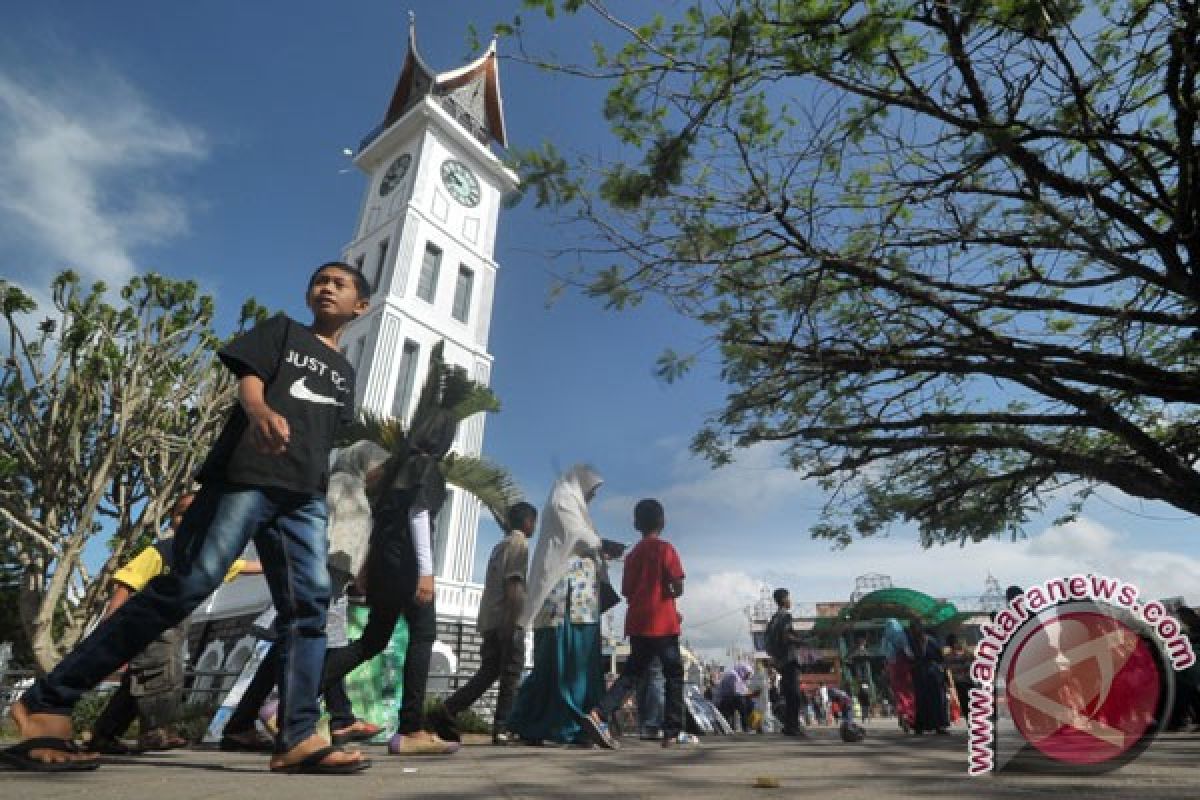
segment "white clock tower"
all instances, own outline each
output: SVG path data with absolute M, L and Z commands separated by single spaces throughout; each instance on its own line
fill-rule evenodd
M 492 152 L 491 145 L 507 146 L 494 42 L 475 62 L 448 72 L 434 73 L 416 51 L 415 28 L 410 24 L 408 53 L 382 123 L 363 140 L 353 162 L 370 178 L 353 237 L 342 257 L 362 270 L 374 289 L 369 311 L 349 327 L 343 338 L 347 356 L 357 371 L 357 407 L 409 421 L 435 343 L 445 340 L 445 362 L 462 366 L 480 383 L 489 384 L 493 358 L 487 349 L 496 273 L 494 245 L 501 200 L 519 181 Z M 454 487 L 435 525 L 434 548 L 439 618 L 459 630 L 476 617 L 482 587 L 471 582 L 481 505 Z M 479 455 L 483 444 L 484 414 L 478 414 L 461 425 L 454 449 L 464 455 Z

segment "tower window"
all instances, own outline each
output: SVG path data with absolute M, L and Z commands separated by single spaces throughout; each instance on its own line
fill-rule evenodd
M 427 243 L 425 249 L 417 286 L 417 297 L 432 304 L 434 301 L 440 268 L 440 264 L 442 253 L 440 249 L 431 243 Z
M 452 316 L 457 320 L 466 323 L 469 315 L 473 283 L 473 272 L 469 268 L 460 265 L 458 273 L 452 310 Z
M 371 283 L 372 287 L 372 292 L 378 291 L 382 283 L 385 272 L 390 241 L 389 239 L 384 239 L 380 244 L 378 250 L 378 259 L 374 279 Z
M 403 346 L 392 407 L 391 415 L 401 421 L 405 420 L 414 387 L 419 353 L 419 347 L 415 342 L 406 339 Z

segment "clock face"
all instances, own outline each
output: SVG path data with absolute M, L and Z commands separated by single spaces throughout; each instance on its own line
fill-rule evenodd
M 473 207 L 479 204 L 481 197 L 480 185 L 478 180 L 467 166 L 461 162 L 454 159 L 448 159 L 442 163 L 440 171 L 443 183 L 450 194 L 457 202 L 466 207 Z
M 406 153 L 397 157 L 388 167 L 379 186 L 379 196 L 384 197 L 391 193 L 400 183 L 405 176 L 412 162 L 412 156 Z

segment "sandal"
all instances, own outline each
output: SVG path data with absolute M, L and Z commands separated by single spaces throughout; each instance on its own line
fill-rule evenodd
M 602 748 L 612 750 L 619 749 L 620 744 L 611 734 L 607 725 L 599 716 L 595 710 L 583 715 L 579 720 L 581 728 L 591 741 Z
M 333 746 L 327 746 L 317 750 L 295 764 L 271 766 L 269 771 L 280 774 L 313 774 L 336 775 L 351 774 L 365 770 L 371 766 L 370 759 L 364 759 L 355 762 L 328 764 L 323 761 L 331 754 L 345 752 L 340 748 Z
M 182 748 L 188 745 L 188 740 L 158 727 L 138 737 L 137 747 L 139 752 L 163 751 Z
M 373 739 L 383 731 L 382 727 L 363 720 L 356 720 L 351 726 L 335 731 L 331 731 L 331 737 L 333 745 L 341 745 L 354 742 L 364 742 Z
M 31 751 L 38 749 L 52 750 L 73 755 L 83 752 L 72 740 L 55 737 L 34 737 L 4 749 L 0 750 L 0 763 L 11 770 L 41 772 L 91 771 L 99 767 L 99 759 L 71 760 L 59 762 L 44 761 L 31 755 Z
M 254 729 L 242 731 L 223 734 L 219 744 L 219 749 L 228 752 L 244 752 L 265 753 L 274 752 L 274 742 L 271 738 L 264 735 Z
M 85 749 L 89 752 L 106 755 L 127 756 L 132 754 L 133 750 L 118 738 L 94 735 L 87 744 Z

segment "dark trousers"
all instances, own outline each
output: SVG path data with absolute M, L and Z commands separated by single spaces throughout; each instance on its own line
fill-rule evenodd
M 624 701 L 627 695 L 636 689 L 638 679 L 646 673 L 652 660 L 657 657 L 662 666 L 665 683 L 665 697 L 663 723 L 663 731 L 666 738 L 673 738 L 684 730 L 683 689 L 683 665 L 677 636 L 648 637 L 644 636 L 630 636 L 630 655 L 624 665 L 620 676 L 598 705 L 602 718 L 609 719 Z
M 799 673 L 799 664 L 793 661 L 784 664 L 780 672 L 780 684 L 784 702 L 784 717 L 781 721 L 784 733 L 793 733 L 799 731 L 799 720 L 801 704 L 798 685 Z
M 140 720 L 141 734 L 164 727 L 173 721 L 182 703 L 184 672 L 182 647 L 186 636 L 186 622 L 164 632 L 141 653 L 129 662 L 120 684 L 93 725 L 93 735 L 99 738 L 118 739 L 126 732 L 135 719 Z
M 278 671 L 279 645 L 275 642 L 264 657 L 225 726 L 224 732 L 232 734 L 247 732 L 255 727 L 255 719 L 277 681 Z M 324 689 L 325 705 L 330 714 L 330 728 L 334 731 L 341 730 L 354 724 L 356 718 L 343 681 L 337 681 Z M 342 648 L 333 648 L 326 653 L 328 658 Z
M 493 630 L 484 632 L 481 653 L 481 664 L 477 672 L 445 701 L 445 707 L 452 716 L 470 707 L 499 679 L 498 694 L 494 718 L 494 726 L 497 731 L 504 729 L 524 664 L 524 634 L 519 628 L 517 633 L 513 634 Z
M 414 733 L 424 728 L 423 707 L 433 644 L 436 639 L 436 604 L 418 605 L 414 598 L 417 582 L 416 558 L 409 528 L 407 508 L 390 505 L 386 501 L 377 514 L 371 538 L 367 567 L 366 599 L 369 612 L 368 621 L 360 638 L 330 654 L 326 662 L 322 684 L 326 687 L 342 678 L 356 667 L 383 651 L 390 641 L 399 618 L 403 616 L 407 622 L 409 637 L 406 653 L 398 730 L 402 734 Z
M 750 714 L 753 709 L 753 700 L 747 696 L 736 695 L 722 698 L 716 706 L 728 722 L 731 728 L 736 728 L 736 722 L 740 720 L 742 731 L 751 731 L 749 719 Z

